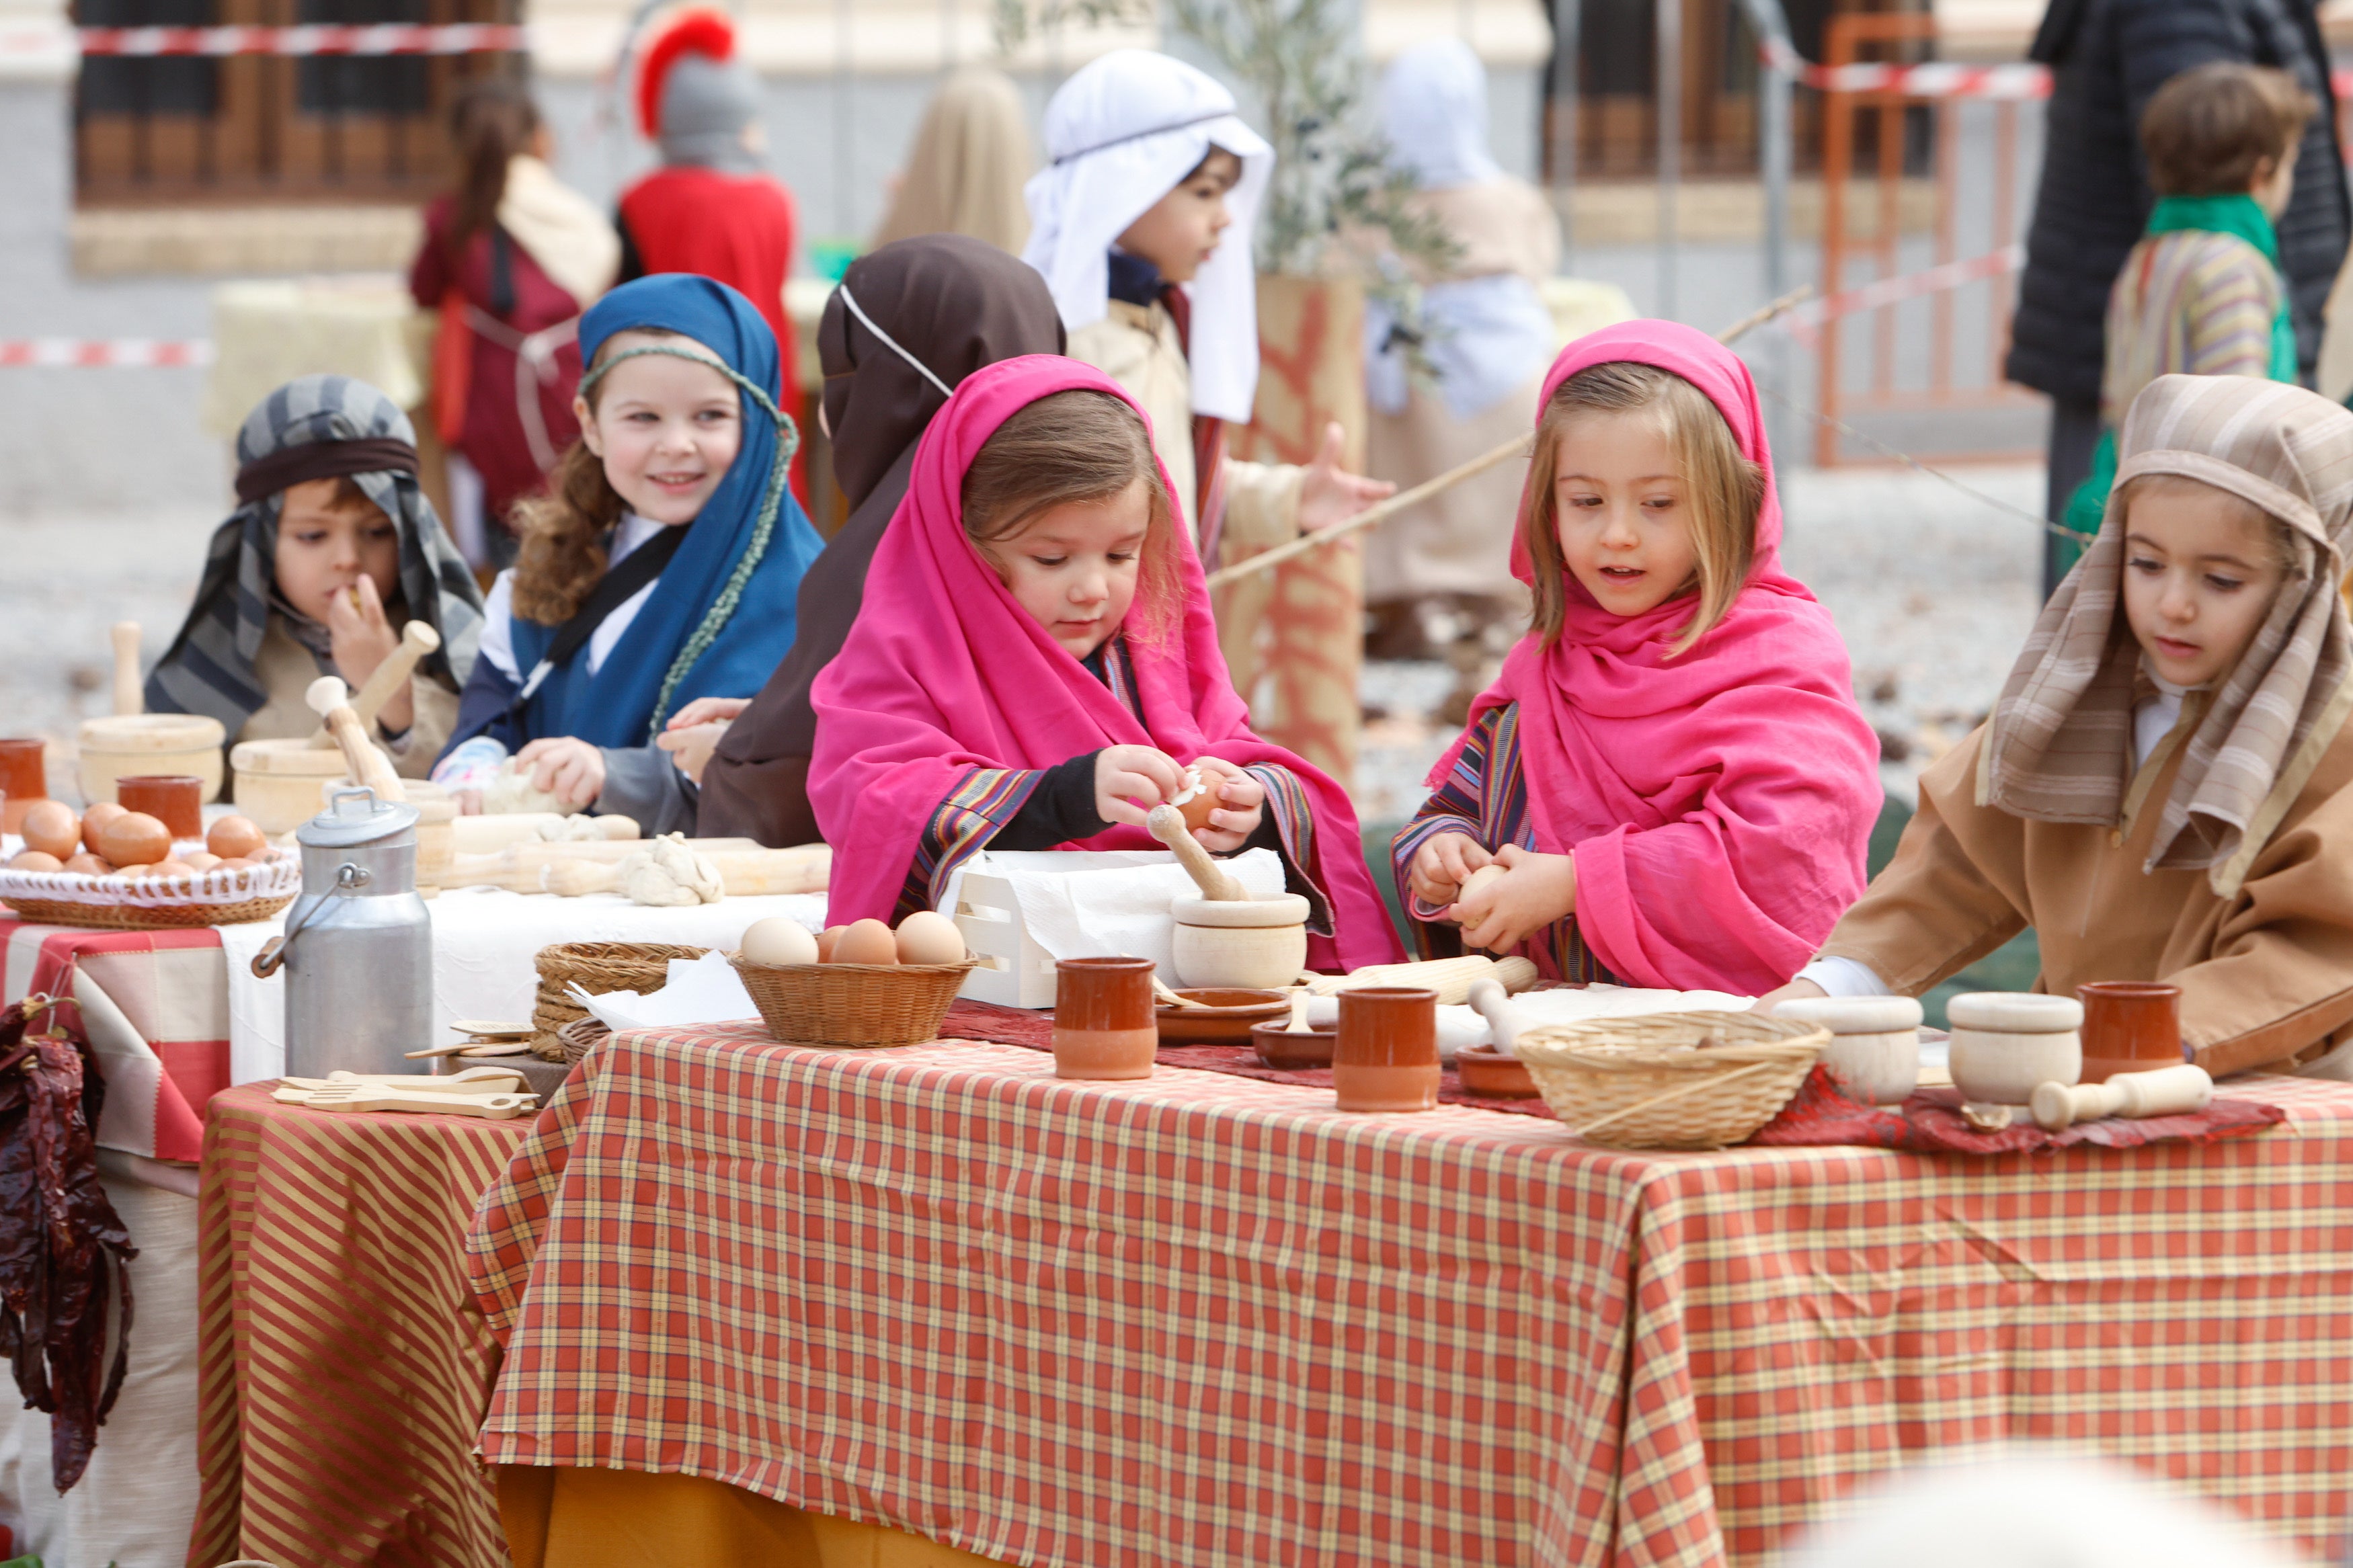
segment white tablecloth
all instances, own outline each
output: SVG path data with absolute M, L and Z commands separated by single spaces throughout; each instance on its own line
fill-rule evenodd
M 638 942 L 732 949 L 751 922 L 775 915 L 790 916 L 815 931 L 824 925 L 825 894 L 733 897 L 693 908 L 649 908 L 612 894 L 567 899 L 479 888 L 447 891 L 428 902 L 435 930 L 434 1042 L 455 1038 L 440 1031 L 456 1018 L 529 1021 L 538 984 L 533 957 L 543 946 L 566 942 Z M 284 925 L 283 918 L 221 929 L 229 981 L 231 1081 L 242 1083 L 282 1076 L 285 1058 L 283 973 L 263 982 L 251 975 L 250 958 Z

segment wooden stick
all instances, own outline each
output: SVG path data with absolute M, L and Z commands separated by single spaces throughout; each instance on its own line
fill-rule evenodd
M 1162 804 L 1147 812 L 1146 830 L 1170 848 L 1207 900 L 1213 901 L 1249 901 L 1250 894 L 1219 865 L 1185 826 L 1182 816 L 1176 807 Z
M 141 629 L 138 622 L 121 621 L 112 625 L 111 635 L 113 655 L 112 705 L 115 715 L 138 715 L 143 713 L 143 692 L 139 670 Z
M 403 627 L 401 641 L 351 699 L 348 704 L 359 721 L 364 733 L 372 727 L 378 712 L 402 683 L 406 682 L 420 659 L 439 647 L 441 640 L 437 631 L 421 619 L 410 619 Z M 332 749 L 336 743 L 323 724 L 310 739 L 311 749 Z
M 339 677 L 324 676 L 314 681 L 306 692 L 306 701 L 312 710 L 321 714 L 343 752 L 351 778 L 373 789 L 380 801 L 405 802 L 405 788 L 385 754 L 369 741 L 358 719 L 345 700 L 347 689 Z
M 1504 462 L 1530 456 L 1533 437 L 1516 437 L 1433 479 L 1375 504 L 1337 525 L 1309 533 L 1208 574 L 1206 585 L 1211 589 L 1273 567 L 1319 547 L 1377 525 L 1392 516 Z M 1718 341 L 1727 345 L 1790 310 L 1813 293 L 1813 285 L 1807 284 L 1782 296 L 1718 333 Z

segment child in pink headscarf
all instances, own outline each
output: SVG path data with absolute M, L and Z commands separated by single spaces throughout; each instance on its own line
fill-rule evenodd
M 1513 574 L 1534 591 L 1534 623 L 1430 780 L 1434 795 L 1391 847 L 1420 946 L 1433 956 L 1463 946 L 1529 955 L 1552 978 L 1759 994 L 1789 978 L 1863 888 L 1866 842 L 1881 802 L 1875 737 L 1852 698 L 1848 655 L 1825 610 L 1777 564 L 1781 522 L 1757 396 L 1746 365 L 1711 337 L 1675 323 L 1645 320 L 1591 333 L 1563 351 L 1546 380 L 1512 558 Z
M 1078 361 L 1038 354 L 999 362 L 967 375 L 923 436 L 907 493 L 871 562 L 859 619 L 811 694 L 818 721 L 808 796 L 835 858 L 828 921 L 835 924 L 936 906 L 951 873 L 978 849 L 1156 848 L 1142 826 L 1147 809 L 1179 794 L 1187 768 L 1196 768 L 1220 802 L 1196 837 L 1217 854 L 1265 846 L 1282 854 L 1291 890 L 1309 897 L 1310 963 L 1350 969 L 1401 954 L 1357 847 L 1359 829 L 1345 793 L 1325 774 L 1251 734 L 1218 647 L 1201 572 L 1138 408 L 1113 380 Z

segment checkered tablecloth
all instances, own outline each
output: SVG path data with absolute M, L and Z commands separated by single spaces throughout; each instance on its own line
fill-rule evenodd
M 2245 1142 L 1967 1160 L 1841 1148 L 1640 1156 L 1583 1147 L 1554 1123 L 1454 1108 L 1402 1119 L 1339 1115 L 1326 1091 L 1166 1069 L 1131 1086 L 1061 1083 L 1037 1052 L 955 1042 L 874 1054 L 789 1048 L 731 1029 L 630 1034 L 607 1043 L 547 1111 L 476 1214 L 470 1247 L 475 1290 L 509 1352 L 481 1441 L 490 1461 L 688 1472 L 1027 1564 L 1693 1564 L 1759 1561 L 1793 1524 L 1833 1511 L 1856 1481 L 1924 1454 L 2024 1438 L 2088 1443 L 2185 1481 L 2316 1555 L 2334 1546 L 2353 1508 L 2353 1088 L 2272 1079 L 2233 1088 L 2288 1106 L 2287 1125 Z
M 248 1558 L 304 1568 L 404 1564 L 410 1568 L 504 1568 L 508 1558 L 491 1487 L 470 1457 L 499 1351 L 472 1305 L 459 1241 L 472 1206 L 515 1152 L 530 1123 L 433 1114 L 323 1112 L 272 1103 L 266 1085 L 231 1089 L 212 1101 L 204 1150 L 200 1227 L 198 1465 L 203 1483 L 189 1568 Z

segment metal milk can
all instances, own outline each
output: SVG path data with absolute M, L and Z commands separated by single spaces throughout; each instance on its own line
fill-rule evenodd
M 409 805 L 382 801 L 366 786 L 334 789 L 325 810 L 296 830 L 301 854 L 302 892 L 289 912 L 285 934 L 264 946 L 251 967 L 263 979 L 282 964 L 288 973 L 285 993 L 286 1075 L 323 1078 L 333 1070 L 402 1074 L 419 1070 L 404 1054 L 432 1044 L 432 932 L 428 908 L 415 889 L 417 810 Z

